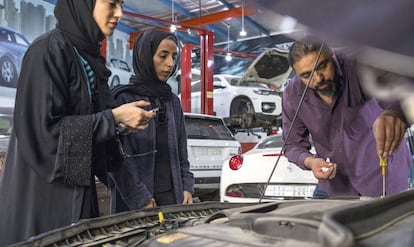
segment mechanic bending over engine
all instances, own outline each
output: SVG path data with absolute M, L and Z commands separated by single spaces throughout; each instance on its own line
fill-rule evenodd
M 358 78 L 357 63 L 351 51 L 347 49 L 343 49 L 334 51 L 320 40 L 310 37 L 306 37 L 291 46 L 289 53 L 289 61 L 296 74 L 284 91 L 282 100 L 283 134 L 286 142 L 285 149 L 285 154 L 289 160 L 303 169 L 310 169 L 319 182 L 316 192 L 325 191 L 330 197 L 343 196 L 355 196 L 378 197 L 382 195 L 382 182 L 381 169 L 379 165 L 379 156 L 388 159 L 386 182 L 386 195 L 408 190 L 408 171 L 411 161 L 408 146 L 402 141 L 407 124 L 398 102 L 380 102 L 364 93 Z M 311 80 L 296 119 L 293 119 L 309 78 Z M 311 147 L 310 135 L 317 154 L 313 154 L 309 151 Z M 292 121 L 294 121 L 291 132 L 286 140 Z M 322 46 L 321 54 L 317 61 L 318 55 Z

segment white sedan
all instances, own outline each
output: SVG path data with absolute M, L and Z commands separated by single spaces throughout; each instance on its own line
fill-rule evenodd
M 234 156 L 227 160 L 223 164 L 220 185 L 220 202 L 243 203 L 250 203 L 259 202 L 265 188 L 265 192 L 262 201 L 271 201 L 277 199 L 288 199 L 311 198 L 314 190 L 318 181 L 313 175 L 311 171 L 303 170 L 294 164 L 289 162 L 285 156 L 281 153 L 282 141 L 282 134 L 268 136 L 261 141 L 251 150 L 241 155 Z M 278 163 L 268 185 L 266 185 L 278 159 Z

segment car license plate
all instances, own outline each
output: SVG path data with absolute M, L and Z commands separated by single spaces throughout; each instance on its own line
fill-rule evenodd
M 199 156 L 221 156 L 221 149 L 217 148 L 196 148 L 195 150 L 195 154 Z
M 270 184 L 272 185 L 268 185 L 265 192 L 265 196 L 276 197 L 312 197 L 314 189 L 315 189 L 315 185 L 274 185 Z

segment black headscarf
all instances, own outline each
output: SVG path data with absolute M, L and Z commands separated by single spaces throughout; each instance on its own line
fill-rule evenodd
M 134 84 L 140 88 L 140 94 L 147 96 L 150 96 L 158 98 L 168 98 L 171 94 L 171 87 L 165 82 L 158 79 L 153 62 L 153 57 L 161 41 L 168 37 L 172 39 L 178 45 L 177 37 L 171 33 L 153 29 L 155 30 L 144 31 L 136 40 L 134 45 L 133 60 L 133 67 L 135 75 L 130 78 L 130 84 Z M 177 64 L 175 64 L 172 74 L 174 74 Z
M 82 57 L 86 59 L 93 70 L 95 75 L 95 88 L 93 95 L 94 107 L 95 111 L 99 111 L 110 108 L 113 104 L 113 98 L 108 86 L 107 81 L 111 73 L 109 69 L 107 69 L 105 59 L 101 54 L 101 42 L 105 37 L 96 22 L 93 16 L 93 11 L 95 4 L 95 0 L 58 0 L 56 4 L 54 12 L 57 19 L 57 28 L 63 31 L 67 37 L 76 48 Z

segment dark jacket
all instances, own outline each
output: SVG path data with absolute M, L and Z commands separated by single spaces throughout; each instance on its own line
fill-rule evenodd
M 139 131 L 135 133 L 126 135 L 120 135 L 120 137 L 124 151 L 129 154 L 148 154 L 134 158 L 125 158 L 120 165 L 120 169 L 109 174 L 113 182 L 111 186 L 111 213 L 129 210 L 139 209 L 146 205 L 153 198 L 154 178 L 155 156 L 156 128 L 157 116 L 149 121 L 149 126 L 143 131 Z M 183 190 L 193 192 L 194 178 L 190 170 L 187 151 L 187 135 L 186 135 L 184 118 L 179 99 L 175 94 L 172 94 L 165 103 L 168 122 L 168 142 L 172 181 L 174 194 L 177 204 L 181 204 L 183 200 Z M 136 92 L 128 91 L 121 94 L 116 98 L 117 104 L 125 103 L 140 100 L 150 101 L 149 97 L 136 95 Z M 132 176 L 133 181 L 126 179 Z M 155 107 L 149 105 L 148 109 Z M 126 209 L 124 203 L 128 207 Z

